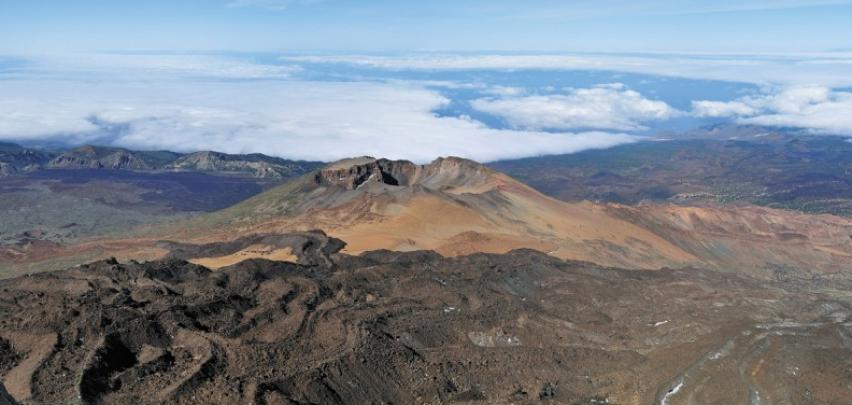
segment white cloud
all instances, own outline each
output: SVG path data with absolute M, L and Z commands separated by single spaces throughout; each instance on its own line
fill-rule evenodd
M 716 118 L 721 117 L 726 117 L 746 115 L 752 115 L 757 111 L 745 102 L 735 101 L 730 102 L 710 101 L 692 101 L 693 110 L 693 114 L 699 117 L 712 117 Z
M 591 148 L 602 148 L 633 141 L 630 135 L 596 132 L 552 134 L 535 131 L 497 130 L 467 118 L 439 117 L 431 112 L 449 102 L 438 93 L 416 86 L 399 84 L 286 81 L 114 81 L 95 84 L 76 80 L 16 80 L 4 82 L 0 100 L 0 139 L 51 139 L 75 143 L 95 142 L 142 149 L 168 149 L 182 151 L 210 149 L 233 153 L 257 152 L 298 159 L 331 160 L 365 154 L 424 162 L 443 155 L 457 155 L 483 161 L 555 153 L 568 153 Z
M 525 89 L 517 87 L 509 86 L 493 86 L 483 89 L 481 92 L 492 95 L 506 97 L 515 96 L 519 96 L 525 93 Z
M 761 95 L 745 97 L 729 102 L 693 101 L 693 114 L 698 116 L 727 117 L 736 118 L 739 123 L 773 126 L 791 127 L 809 129 L 819 132 L 843 135 L 852 135 L 852 92 L 835 91 L 823 86 L 790 86 Z
M 513 128 L 541 130 L 591 129 L 626 131 L 633 131 L 647 129 L 641 124 L 650 121 L 665 120 L 677 115 L 677 111 L 664 102 L 646 98 L 636 91 L 630 90 L 621 84 L 610 84 L 581 89 L 570 89 L 564 94 L 479 99 L 472 102 L 472 106 L 477 110 L 501 117 Z
M 439 54 L 416 54 L 391 56 L 351 55 L 287 56 L 280 59 L 295 62 L 336 63 L 357 65 L 390 70 L 534 70 L 539 69 L 562 70 L 597 70 L 659 75 L 686 78 L 746 82 L 760 84 L 818 84 L 830 87 L 852 86 L 852 77 L 849 73 L 849 65 L 852 61 L 852 52 L 828 52 L 804 54 L 770 54 L 762 55 L 740 54 L 548 54 L 511 55 L 491 54 L 467 55 Z

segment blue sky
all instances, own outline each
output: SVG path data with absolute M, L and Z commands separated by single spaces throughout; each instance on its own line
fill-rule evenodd
M 852 5 L 850 1 L 759 0 L 755 1 L 623 0 L 569 1 L 547 0 L 440 0 L 418 1 L 392 0 L 161 0 L 130 1 L 114 0 L 0 0 L 0 53 L 19 53 L 122 50 L 314 51 L 320 50 L 383 51 L 443 50 L 454 51 L 555 51 L 752 52 L 810 52 L 852 48 Z
M 0 1 L 0 140 L 51 146 L 90 143 L 142 149 L 215 150 L 232 153 L 258 152 L 287 158 L 321 160 L 367 155 L 425 161 L 450 154 L 485 161 L 578 151 L 671 136 L 678 131 L 719 123 L 791 128 L 804 133 L 852 136 L 852 1 L 674 1 L 437 0 L 421 1 L 340 0 L 187 0 L 177 1 L 55 0 Z

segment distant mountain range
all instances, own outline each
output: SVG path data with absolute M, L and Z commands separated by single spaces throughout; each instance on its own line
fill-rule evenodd
M 30 172 L 42 169 L 106 169 L 144 171 L 191 171 L 245 176 L 270 179 L 282 179 L 306 173 L 320 166 L 318 162 L 294 161 L 258 154 L 237 155 L 206 151 L 184 154 L 168 151 L 135 151 L 121 148 L 87 145 L 65 151 L 54 152 L 28 148 L 10 143 L 0 143 L 0 176 L 5 176 Z

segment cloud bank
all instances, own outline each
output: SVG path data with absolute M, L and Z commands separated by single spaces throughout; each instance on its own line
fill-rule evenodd
M 748 96 L 729 102 L 707 101 L 693 101 L 693 114 L 700 117 L 732 118 L 741 123 L 770 126 L 802 128 L 817 132 L 852 136 L 852 92 L 834 90 L 821 86 L 789 86 L 757 96 Z
M 647 129 L 642 122 L 670 119 L 678 112 L 664 102 L 643 97 L 640 93 L 628 89 L 622 84 L 602 84 L 591 88 L 577 89 L 568 89 L 566 94 L 525 96 L 521 97 L 511 95 L 501 98 L 489 98 L 474 100 L 471 104 L 474 109 L 501 117 L 513 128 L 532 130 L 552 130 L 591 129 L 625 131 L 637 131 Z
M 184 80 L 166 81 L 116 81 L 93 83 L 75 80 L 19 80 L 3 82 L 3 92 L 0 96 L 0 139 L 23 140 L 55 140 L 73 144 L 98 143 L 141 149 L 164 149 L 190 151 L 209 149 L 232 153 L 258 152 L 295 159 L 330 160 L 364 154 L 426 162 L 438 156 L 455 155 L 483 161 L 556 153 L 569 153 L 591 148 L 603 148 L 636 140 L 630 135 L 603 132 L 549 133 L 532 130 L 496 130 L 466 117 L 437 117 L 433 111 L 451 102 L 435 91 L 400 83 L 320 82 L 291 80 L 209 81 Z

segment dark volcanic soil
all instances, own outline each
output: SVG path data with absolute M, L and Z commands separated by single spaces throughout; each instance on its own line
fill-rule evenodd
M 215 271 L 177 259 L 139 264 L 104 261 L 59 272 L 0 281 L 0 379 L 14 399 L 27 403 L 313 403 L 526 403 L 544 401 L 556 403 L 746 403 L 757 398 L 764 403 L 846 403 L 852 396 L 852 310 L 847 289 L 817 291 L 804 284 L 760 282 L 735 275 L 697 270 L 628 271 L 559 260 L 534 251 L 446 258 L 431 252 L 369 252 L 357 257 L 334 253 L 342 245 L 321 235 L 302 234 L 281 240 L 301 242 L 300 264 L 253 259 Z M 174 257 L 216 251 L 215 247 L 181 247 Z M 239 247 L 221 248 L 223 255 Z

